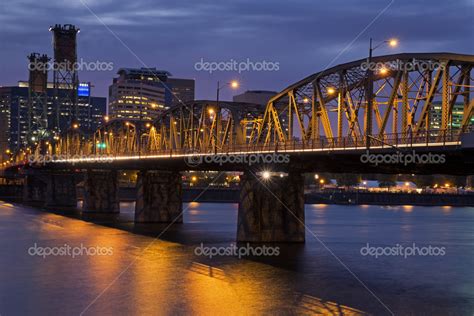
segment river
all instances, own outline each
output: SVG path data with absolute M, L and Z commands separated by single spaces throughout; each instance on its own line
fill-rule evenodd
M 306 315 L 312 314 L 337 315 L 474 315 L 474 208 L 393 206 L 368 206 L 306 205 L 306 244 L 266 244 L 272 251 L 260 256 L 204 256 L 203 250 L 235 249 L 237 204 L 185 203 L 184 225 L 133 224 L 133 203 L 121 203 L 121 215 L 85 215 L 73 210 L 55 210 L 45 211 L 0 201 L 0 315 L 68 315 L 72 314 L 97 315 L 121 314 L 148 315 L 187 314 L 208 315 Z M 238 251 L 256 249 L 263 246 L 240 244 Z

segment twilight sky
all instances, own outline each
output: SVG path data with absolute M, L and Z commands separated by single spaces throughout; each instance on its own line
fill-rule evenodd
M 280 90 L 307 75 L 347 61 L 363 58 L 367 55 L 369 37 L 382 40 L 393 37 L 399 38 L 400 46 L 394 49 L 382 46 L 375 51 L 375 55 L 405 52 L 437 52 L 474 53 L 474 0 L 393 0 L 367 0 L 359 1 L 337 0 L 233 0 L 171 0 L 3 0 L 0 12 L 0 40 L 1 46 L 0 85 L 14 85 L 19 80 L 27 80 L 27 55 L 32 52 L 46 53 L 52 57 L 51 36 L 48 27 L 55 24 L 76 24 L 81 30 L 78 39 L 78 57 L 87 62 L 101 61 L 113 64 L 113 71 L 83 71 L 79 73 L 80 80 L 94 82 L 94 95 L 107 96 L 107 87 L 120 67 L 154 67 L 167 70 L 177 77 L 196 79 L 196 98 L 201 99 L 215 99 L 215 83 L 238 79 L 242 85 L 238 93 L 251 89 Z M 278 66 L 271 71 L 220 71 L 211 73 L 196 70 L 194 65 L 202 60 L 206 62 L 249 61 L 253 63 L 270 62 Z M 222 91 L 222 99 L 230 99 L 234 91 Z

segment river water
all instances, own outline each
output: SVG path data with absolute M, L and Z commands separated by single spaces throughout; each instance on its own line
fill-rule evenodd
M 363 206 L 306 205 L 306 244 L 267 244 L 275 253 L 271 256 L 217 256 L 210 258 L 203 255 L 201 249 L 218 249 L 222 247 L 235 247 L 237 204 L 188 203 L 184 205 L 184 225 L 133 225 L 133 203 L 121 203 L 121 215 L 85 215 L 73 210 L 41 210 L 0 201 L 0 315 L 158 315 L 181 314 L 208 315 L 421 315 L 474 315 L 474 208 L 392 206 Z M 255 243 L 253 250 L 263 246 Z M 238 251 L 248 246 L 243 243 Z

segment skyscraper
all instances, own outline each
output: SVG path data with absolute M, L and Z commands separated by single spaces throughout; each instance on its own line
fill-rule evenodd
M 28 82 L 24 81 L 20 81 L 17 86 L 10 86 L 0 87 L 0 126 L 4 127 L 4 131 L 0 139 L 0 146 L 7 146 L 3 150 L 9 149 L 14 150 L 30 142 L 36 141 L 35 131 L 28 136 Z M 90 85 L 83 82 L 80 86 L 83 92 L 79 91 L 77 99 L 78 111 L 78 123 L 84 133 L 95 131 L 106 113 L 106 98 L 90 96 Z M 53 87 L 53 83 L 47 83 L 47 117 L 50 122 L 54 120 L 53 104 L 55 93 Z M 67 129 L 68 123 L 70 119 L 70 115 L 69 111 L 61 111 L 59 117 L 59 123 L 63 130 Z M 67 105 L 59 105 L 64 109 Z M 63 89 L 59 89 L 60 96 Z M 27 137 L 33 138 L 28 140 Z
M 109 88 L 109 115 L 111 119 L 140 120 L 150 121 L 156 118 L 164 111 L 175 104 L 179 103 L 178 98 L 184 102 L 194 100 L 194 80 L 188 79 L 168 78 L 172 75 L 167 71 L 154 68 L 121 68 L 118 72 L 118 77 L 113 79 L 113 83 Z

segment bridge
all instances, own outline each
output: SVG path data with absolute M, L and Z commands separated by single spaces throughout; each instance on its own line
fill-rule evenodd
M 442 173 L 466 175 L 474 174 L 474 154 L 472 69 L 474 56 L 449 53 L 412 53 L 373 57 L 370 64 L 364 59 L 342 64 L 313 74 L 287 87 L 271 99 L 266 106 L 234 102 L 194 101 L 171 108 L 153 122 L 110 121 L 91 135 L 83 135 L 79 128 L 73 126 L 58 139 L 44 140 L 19 152 L 3 172 L 4 176 L 19 172 L 24 178 L 24 201 L 41 201 L 48 206 L 75 206 L 78 174 L 84 176 L 84 212 L 119 212 L 117 170 L 139 170 L 135 222 L 182 222 L 181 183 L 180 171 L 197 170 L 242 171 L 237 241 L 304 241 L 303 172 L 409 173 Z

